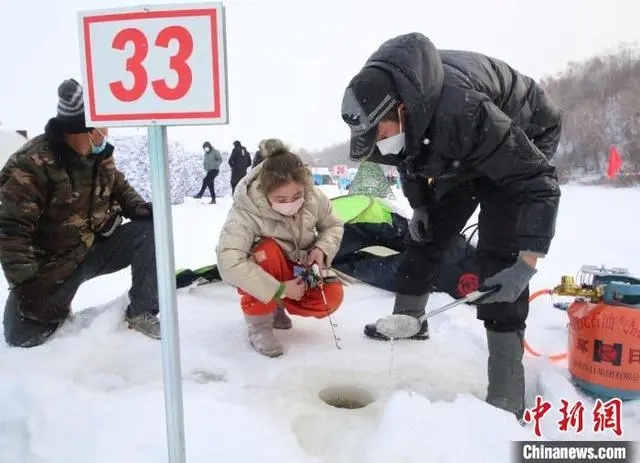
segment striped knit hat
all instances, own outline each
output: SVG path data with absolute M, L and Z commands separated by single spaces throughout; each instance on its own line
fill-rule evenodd
M 90 131 L 91 129 L 86 127 L 84 111 L 83 90 L 82 86 L 75 79 L 67 79 L 58 86 L 58 101 L 56 118 L 60 125 L 64 133 L 81 133 Z

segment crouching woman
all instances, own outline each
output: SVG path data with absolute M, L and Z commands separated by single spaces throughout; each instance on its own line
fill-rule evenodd
M 257 352 L 270 357 L 277 357 L 283 353 L 283 347 L 274 333 L 274 329 L 288 329 L 293 325 L 287 313 L 305 317 L 325 318 L 338 309 L 343 299 L 343 285 L 338 281 L 327 282 L 320 287 L 306 284 L 305 279 L 298 276 L 300 269 L 308 270 L 316 263 L 324 275 L 339 248 L 343 233 L 343 224 L 334 214 L 330 200 L 321 190 L 313 186 L 311 173 L 296 154 L 291 153 L 281 141 L 273 139 L 265 142 L 264 161 L 250 172 L 236 187 L 231 210 L 221 231 L 217 248 L 217 264 L 223 280 L 237 288 L 248 329 L 249 342 Z

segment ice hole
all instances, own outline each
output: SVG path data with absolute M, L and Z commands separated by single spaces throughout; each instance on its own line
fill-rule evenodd
M 352 385 L 338 385 L 325 388 L 319 392 L 319 397 L 323 402 L 332 407 L 342 409 L 352 410 L 364 408 L 375 401 L 373 394 L 363 387 Z

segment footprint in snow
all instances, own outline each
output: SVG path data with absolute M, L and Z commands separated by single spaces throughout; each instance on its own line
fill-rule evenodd
M 227 382 L 227 378 L 225 372 L 221 370 L 215 371 L 211 371 L 200 369 L 196 369 L 189 372 L 186 379 L 188 379 L 192 381 L 200 384 L 204 384 L 212 382 Z

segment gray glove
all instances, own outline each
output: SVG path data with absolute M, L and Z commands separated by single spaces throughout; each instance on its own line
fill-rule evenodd
M 480 286 L 479 290 L 484 291 L 496 287 L 499 289 L 495 292 L 482 299 L 479 303 L 484 304 L 500 302 L 505 302 L 510 303 L 515 301 L 525 289 L 537 271 L 528 264 L 519 256 L 515 263 L 511 266 L 486 279 Z
M 414 209 L 413 214 L 408 226 L 411 238 L 415 241 L 423 243 L 431 240 L 431 235 L 428 228 L 429 222 L 429 215 L 426 207 Z

